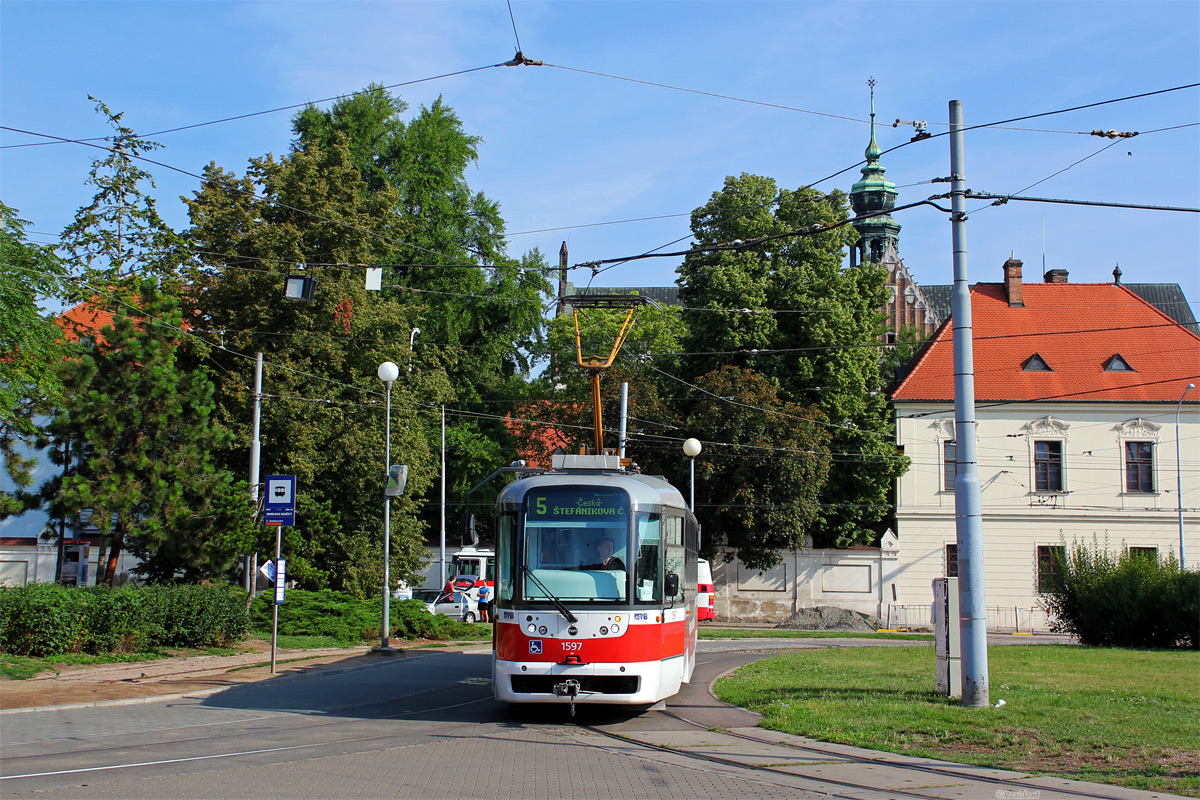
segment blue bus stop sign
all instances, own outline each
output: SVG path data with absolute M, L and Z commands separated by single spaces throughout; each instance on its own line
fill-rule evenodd
M 285 476 L 266 476 L 265 483 L 266 492 L 264 506 L 264 522 L 269 525 L 276 524 L 293 527 L 295 522 L 296 477 L 291 475 Z

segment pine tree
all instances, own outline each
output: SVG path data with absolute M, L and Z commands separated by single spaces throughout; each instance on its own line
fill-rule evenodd
M 94 345 L 63 371 L 71 390 L 71 399 L 48 427 L 56 441 L 70 442 L 72 458 L 69 473 L 62 479 L 57 501 L 69 516 L 90 510 L 90 520 L 108 539 L 107 555 L 97 581 L 112 583 L 120 552 L 125 549 L 142 559 L 144 574 L 166 580 L 180 573 L 191 578 L 221 574 L 231 566 L 236 553 L 247 548 L 251 515 L 247 497 L 212 461 L 211 452 L 228 436 L 213 425 L 213 386 L 202 373 L 181 371 L 177 358 L 183 319 L 177 300 L 159 290 L 154 279 L 129 282 L 129 290 L 114 286 L 114 293 L 126 310 L 100 331 Z

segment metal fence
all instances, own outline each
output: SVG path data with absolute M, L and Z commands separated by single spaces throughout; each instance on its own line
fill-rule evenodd
M 1021 608 L 1023 607 L 991 605 L 986 607 L 986 625 L 988 631 L 1027 634 L 1039 632 L 1047 632 L 1051 630 L 1049 613 L 1041 607 Z M 888 604 L 884 627 L 888 630 L 933 629 L 931 604 Z

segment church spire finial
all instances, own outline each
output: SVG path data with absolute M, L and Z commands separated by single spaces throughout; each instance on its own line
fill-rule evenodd
M 879 157 L 883 152 L 877 143 L 875 132 L 875 119 L 874 88 L 877 82 L 872 76 L 867 82 L 870 93 L 870 141 L 867 149 L 865 155 L 868 161 L 868 166 L 877 166 Z

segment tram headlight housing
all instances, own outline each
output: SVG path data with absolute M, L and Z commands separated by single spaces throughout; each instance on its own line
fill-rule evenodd
M 536 626 L 534 623 L 530 623 L 527 627 L 528 633 L 532 634 L 536 633 Z

